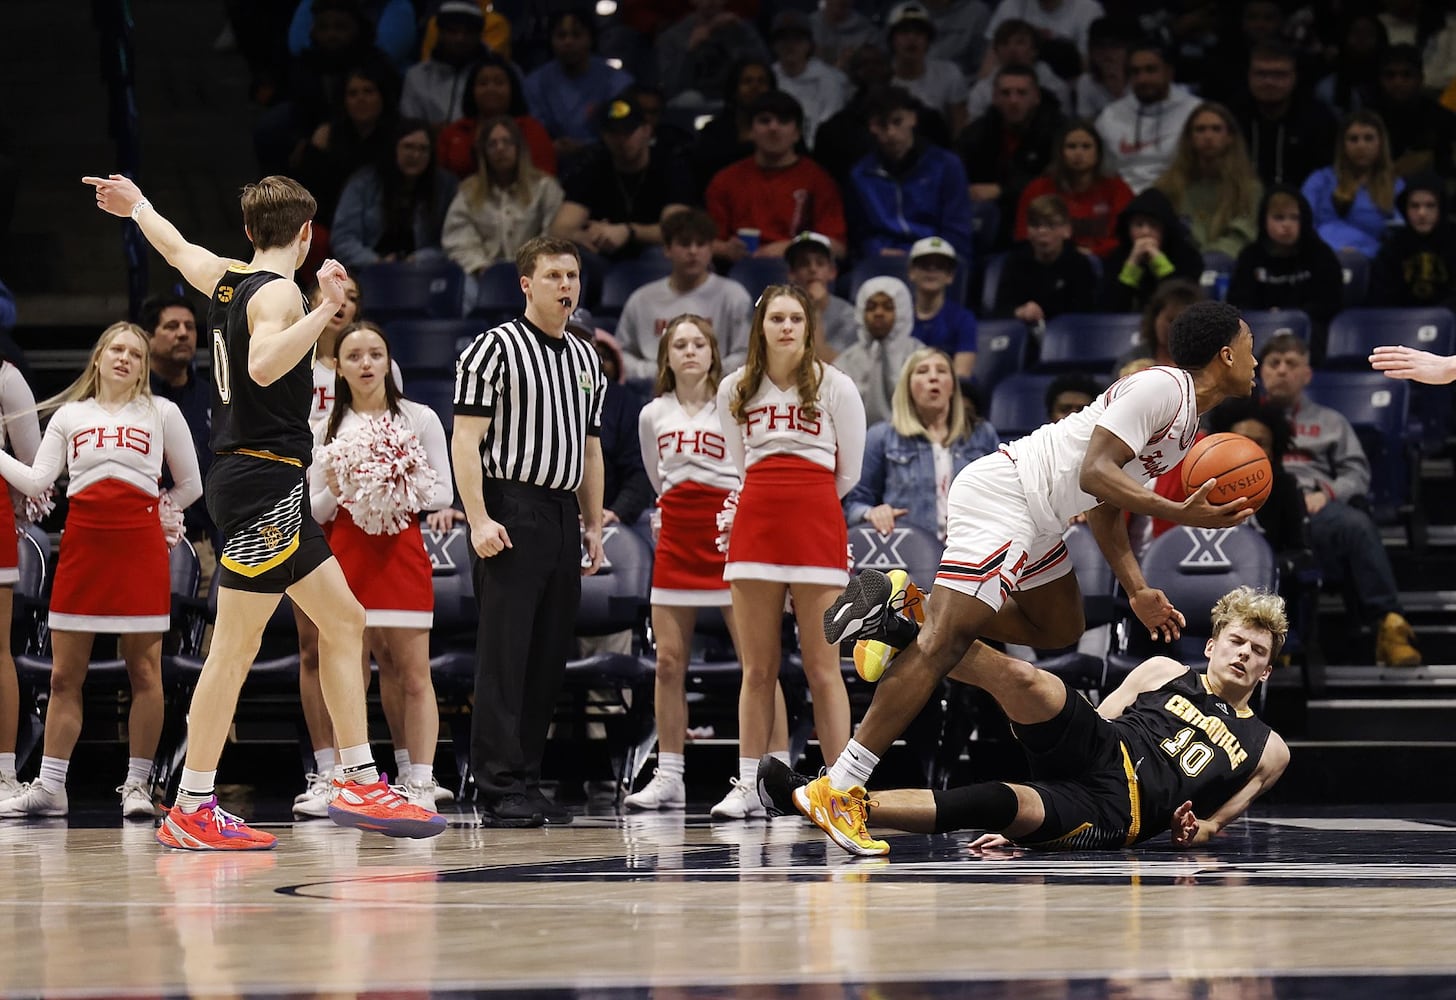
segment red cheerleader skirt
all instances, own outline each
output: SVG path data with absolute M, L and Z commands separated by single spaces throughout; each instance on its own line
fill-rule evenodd
M 658 501 L 661 517 L 661 527 L 654 557 L 651 600 L 655 606 L 724 607 L 731 605 L 729 586 L 724 579 L 725 556 L 717 549 L 717 515 L 722 509 L 728 491 L 689 481 L 670 488 Z
M 118 479 L 104 479 L 69 497 L 69 505 L 50 602 L 49 627 L 55 631 L 102 633 L 162 633 L 170 627 L 170 582 L 169 553 L 159 517 L 158 498 Z
M 19 527 L 12 524 L 13 531 L 0 529 L 0 586 L 13 586 L 18 580 L 18 543 Z M 4 498 L 5 490 L 0 489 L 0 499 Z
M 845 586 L 848 581 L 848 550 L 847 527 L 835 485 L 834 472 L 807 460 L 789 455 L 774 455 L 748 467 L 731 532 L 724 578 Z
M 366 626 L 381 628 L 431 628 L 433 621 L 432 567 L 424 546 L 418 521 L 414 520 L 398 534 L 369 535 L 357 526 L 346 509 L 341 506 L 335 518 L 324 527 L 324 533 L 353 593 L 366 610 Z

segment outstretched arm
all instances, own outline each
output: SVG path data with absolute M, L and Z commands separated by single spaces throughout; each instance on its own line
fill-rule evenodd
M 1271 733 L 1262 756 L 1250 780 L 1209 818 L 1201 820 L 1192 813 L 1192 802 L 1186 802 L 1175 810 L 1172 823 L 1172 841 L 1177 846 L 1190 846 L 1206 842 L 1245 812 L 1256 799 L 1275 784 L 1287 766 L 1290 756 L 1288 747 L 1277 734 Z
M 1388 377 L 1430 384 L 1448 384 L 1456 380 L 1456 357 L 1445 357 L 1403 346 L 1382 346 L 1376 347 L 1368 359 L 1373 369 L 1384 372 Z
M 227 268 L 241 262 L 219 256 L 186 240 L 174 225 L 151 206 L 135 183 L 122 175 L 113 174 L 106 178 L 92 176 L 82 177 L 83 182 L 95 187 L 97 206 L 110 214 L 123 218 L 131 217 L 152 246 L 198 291 L 210 297 Z

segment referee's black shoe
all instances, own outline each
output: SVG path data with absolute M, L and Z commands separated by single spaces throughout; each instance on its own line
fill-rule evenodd
M 518 793 L 509 793 L 500 797 L 484 800 L 479 811 L 479 819 L 482 826 L 500 828 L 526 828 L 543 826 L 546 821 L 542 813 L 526 795 Z
M 538 786 L 527 786 L 525 797 L 531 808 L 542 816 L 546 825 L 558 826 L 571 824 L 575 816 L 565 807 L 546 797 Z

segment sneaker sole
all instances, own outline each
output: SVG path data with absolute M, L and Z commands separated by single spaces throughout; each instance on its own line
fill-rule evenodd
M 277 846 L 276 838 L 268 843 L 252 842 L 246 845 L 236 846 L 217 846 L 204 843 L 176 827 L 168 817 L 156 830 L 155 837 L 159 844 L 170 849 L 197 852 L 213 852 L 222 853 L 271 850 Z
M 864 571 L 852 578 L 844 591 L 825 612 L 823 622 L 825 639 L 831 645 L 837 645 L 844 640 L 860 638 L 874 618 L 883 616 L 883 611 L 892 594 L 892 585 L 886 575 L 873 571 Z
M 796 808 L 818 828 L 833 840 L 835 844 L 848 853 L 856 856 L 867 857 L 883 856 L 888 854 L 888 847 L 884 850 L 865 848 L 839 831 L 832 823 L 822 822 L 816 817 L 808 797 L 807 785 L 794 790 L 793 797 Z
M 685 801 L 673 801 L 648 804 L 633 802 L 629 799 L 624 799 L 623 803 L 627 808 L 639 811 L 657 811 L 680 810 L 687 808 Z
M 395 838 L 428 839 L 442 834 L 448 825 L 445 819 L 437 814 L 427 819 L 381 819 L 331 804 L 328 817 L 338 826 L 373 832 Z

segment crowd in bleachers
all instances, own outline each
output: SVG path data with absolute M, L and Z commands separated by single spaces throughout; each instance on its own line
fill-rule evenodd
M 1372 625 L 1381 663 L 1419 663 L 1376 525 L 1411 520 L 1415 459 L 1445 442 L 1450 402 L 1396 383 L 1375 403 L 1364 358 L 1374 343 L 1406 343 L 1449 354 L 1456 346 L 1456 235 L 1450 208 L 1456 177 L 1456 17 L 1429 1 L 1249 0 L 1240 3 L 1049 0 L 782 3 L 706 0 L 691 3 L 514 4 L 453 0 L 276 0 L 233 18 L 262 109 L 254 136 L 260 172 L 296 176 L 320 203 L 312 257 L 337 257 L 358 280 L 331 338 L 365 317 L 376 324 L 406 392 L 450 424 L 455 356 L 484 326 L 520 313 L 516 250 L 534 236 L 564 237 L 580 248 L 584 280 L 578 331 L 596 346 L 609 382 L 603 426 L 607 522 L 644 523 L 659 472 L 635 433 L 642 408 L 663 386 L 667 322 L 688 314 L 714 333 L 725 377 L 746 362 L 755 299 L 771 284 L 793 284 L 814 311 L 814 357 L 843 371 L 864 405 L 865 458 L 842 502 L 847 524 L 887 535 L 899 524 L 943 538 L 948 479 L 975 458 L 1090 399 L 1118 374 L 1169 362 L 1167 330 L 1182 307 L 1211 296 L 1247 311 L 1269 404 L 1217 413 L 1211 424 L 1259 439 L 1286 476 L 1258 524 L 1275 552 L 1292 567 L 1305 554 L 1326 582 L 1345 581 L 1353 617 Z M 205 458 L 197 399 L 195 314 L 186 299 L 168 299 L 147 311 L 153 393 L 177 401 Z M 198 544 L 216 532 L 196 505 L 184 530 Z M 319 414 L 335 381 L 331 369 L 320 374 Z M 329 772 L 327 739 L 315 739 L 320 776 Z M 1177 470 L 1157 486 L 1178 493 Z

